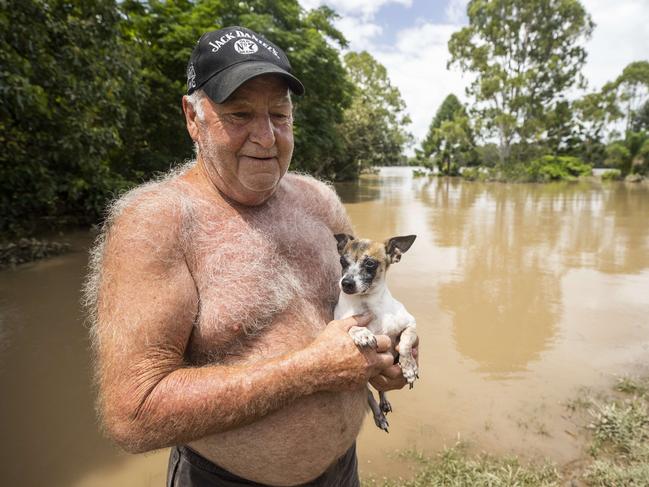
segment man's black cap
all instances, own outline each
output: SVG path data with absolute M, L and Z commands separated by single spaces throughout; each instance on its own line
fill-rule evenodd
M 237 88 L 250 79 L 263 74 L 276 74 L 284 78 L 293 94 L 302 95 L 305 87 L 291 72 L 291 66 L 285 53 L 277 46 L 260 35 L 244 27 L 232 26 L 204 34 L 199 40 L 190 57 L 187 69 L 187 95 L 201 88 L 215 103 L 223 103 Z

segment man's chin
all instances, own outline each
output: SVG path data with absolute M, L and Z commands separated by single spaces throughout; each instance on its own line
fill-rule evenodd
M 251 177 L 249 176 L 241 178 L 240 179 L 241 184 L 245 189 L 254 193 L 272 193 L 276 189 L 280 179 L 277 174 L 271 173 L 266 173 L 262 174 L 258 174 Z

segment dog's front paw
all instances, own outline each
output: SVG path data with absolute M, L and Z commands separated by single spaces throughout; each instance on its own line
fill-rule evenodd
M 405 356 L 400 354 L 399 360 L 399 364 L 402 370 L 403 375 L 412 390 L 414 382 L 418 377 L 418 367 L 416 361 L 412 355 Z
M 357 346 L 364 347 L 370 347 L 376 350 L 377 344 L 376 338 L 373 333 L 366 328 L 359 327 L 357 328 L 352 328 L 349 332 L 353 340 Z

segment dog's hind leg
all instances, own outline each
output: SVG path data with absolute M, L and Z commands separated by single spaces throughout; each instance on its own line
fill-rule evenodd
M 381 409 L 368 386 L 367 393 L 367 397 L 369 406 L 372 411 L 374 419 L 376 426 L 383 430 L 387 433 L 389 424 L 385 415 Z
M 392 412 L 392 408 L 390 403 L 387 398 L 387 396 L 385 392 L 380 391 L 379 394 L 380 401 L 379 402 L 379 406 L 382 412 L 385 414 Z

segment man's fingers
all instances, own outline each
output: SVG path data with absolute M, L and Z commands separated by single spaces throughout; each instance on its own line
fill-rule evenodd
M 391 339 L 386 335 L 375 335 L 376 340 L 377 342 L 377 346 L 376 351 L 379 353 L 387 352 L 389 349 L 391 345 Z
M 391 367 L 394 363 L 394 358 L 391 353 L 378 353 L 377 355 L 378 357 L 382 367 L 381 366 L 382 371 L 389 367 Z
M 381 375 L 383 375 L 391 379 L 398 379 L 403 377 L 402 371 L 400 366 L 395 364 L 394 364 L 389 367 L 385 369 L 381 372 Z
M 402 389 L 408 382 L 401 376 L 395 379 L 389 378 L 381 374 L 374 377 L 369 380 L 370 384 L 378 391 L 386 391 Z

